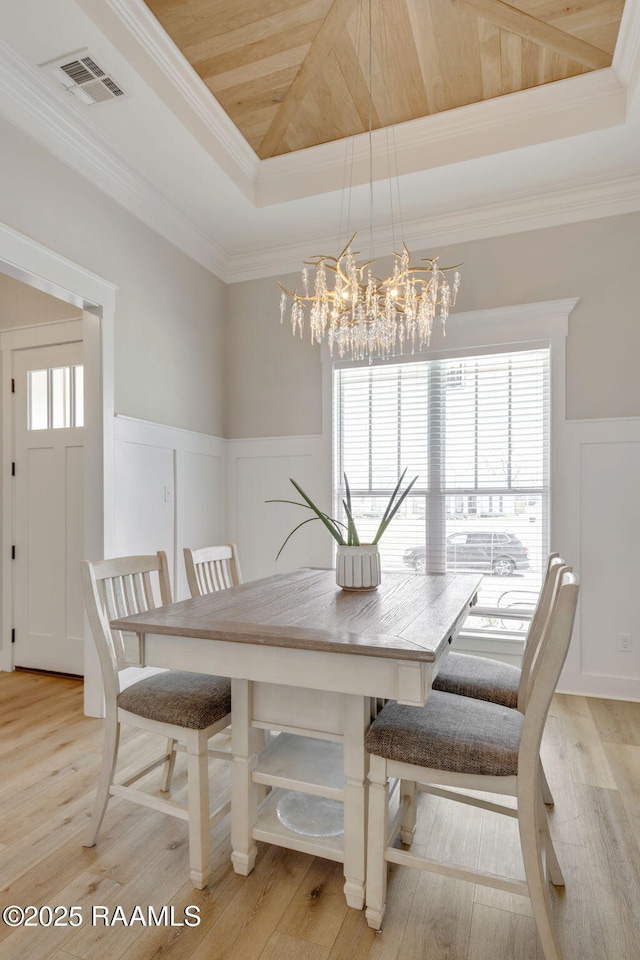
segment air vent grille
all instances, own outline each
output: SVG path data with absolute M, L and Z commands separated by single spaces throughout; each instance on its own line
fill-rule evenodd
M 62 84 L 67 91 L 75 96 L 87 106 L 92 106 L 127 95 L 121 87 L 97 62 L 94 57 L 90 56 L 88 50 L 85 49 L 41 65 L 45 69 L 49 71 L 53 79 Z

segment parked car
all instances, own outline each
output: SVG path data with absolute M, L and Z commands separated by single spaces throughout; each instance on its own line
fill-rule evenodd
M 509 576 L 515 571 L 529 568 L 528 550 L 514 534 L 503 532 L 482 531 L 474 532 L 452 533 L 446 540 L 446 560 L 448 569 L 489 570 L 498 576 Z M 415 546 L 407 549 L 404 554 L 403 561 L 405 565 L 422 573 L 427 569 L 426 550 L 425 546 Z

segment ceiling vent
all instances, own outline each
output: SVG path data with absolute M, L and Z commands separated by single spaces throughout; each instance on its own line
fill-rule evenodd
M 55 82 L 62 85 L 67 91 L 87 106 L 94 106 L 127 95 L 120 85 L 97 62 L 89 53 L 88 48 L 75 52 L 40 65 Z

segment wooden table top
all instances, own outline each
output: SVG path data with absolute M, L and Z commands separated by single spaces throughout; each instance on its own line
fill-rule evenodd
M 482 577 L 475 574 L 433 574 L 425 575 L 385 572 L 378 590 L 367 592 L 345 592 L 335 584 L 335 571 L 306 568 L 250 582 L 219 592 L 183 601 L 112 622 L 114 628 L 131 632 L 231 641 L 240 643 L 435 662 L 474 600 Z

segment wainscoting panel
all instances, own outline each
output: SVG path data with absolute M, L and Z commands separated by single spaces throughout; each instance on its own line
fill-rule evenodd
M 637 492 L 640 473 L 640 418 L 567 422 L 568 445 L 562 455 L 560 488 L 554 494 L 557 537 L 552 541 L 574 566 L 581 579 L 579 614 L 570 653 L 558 688 L 564 692 L 640 701 L 640 631 L 637 612 L 637 596 L 640 579 L 640 511 Z M 631 634 L 632 651 L 620 651 L 620 634 Z
M 322 458 L 322 438 L 285 438 L 229 441 L 229 480 L 230 538 L 238 544 L 243 579 L 250 580 L 302 566 L 328 566 L 332 564 L 331 538 L 318 520 L 307 524 L 295 533 L 286 546 L 279 560 L 274 559 L 282 543 L 295 526 L 311 516 L 310 511 L 287 504 L 265 502 L 271 499 L 300 500 L 299 496 L 289 481 L 293 477 L 311 498 L 326 509 L 330 510 L 330 483 L 327 491 L 326 474 L 331 469 Z
M 190 596 L 183 559 L 183 547 L 198 548 L 227 542 L 227 505 L 225 441 L 217 441 L 218 453 L 198 453 L 190 451 L 177 452 L 176 491 L 177 522 L 176 541 L 179 551 L 176 566 L 176 599 Z
M 202 434 L 124 417 L 115 417 L 116 476 L 115 541 L 117 555 L 166 551 L 170 562 L 175 600 L 189 596 L 184 568 L 183 551 L 184 546 L 197 547 L 227 541 L 226 441 Z
M 147 443 L 133 442 L 115 439 L 115 494 L 116 512 L 114 536 L 115 554 L 119 556 L 154 553 L 158 550 L 166 551 L 171 566 L 175 557 L 173 492 L 174 488 L 174 454 L 172 449 Z
M 638 587 L 640 583 L 640 508 L 638 504 L 638 480 L 640 476 L 640 442 L 595 442 L 581 444 L 581 537 L 580 568 L 585 585 L 581 606 L 582 620 L 582 670 L 588 674 L 607 674 L 613 677 L 640 679 L 640 631 L 638 627 Z M 631 635 L 632 650 L 628 652 L 619 650 L 621 634 Z

